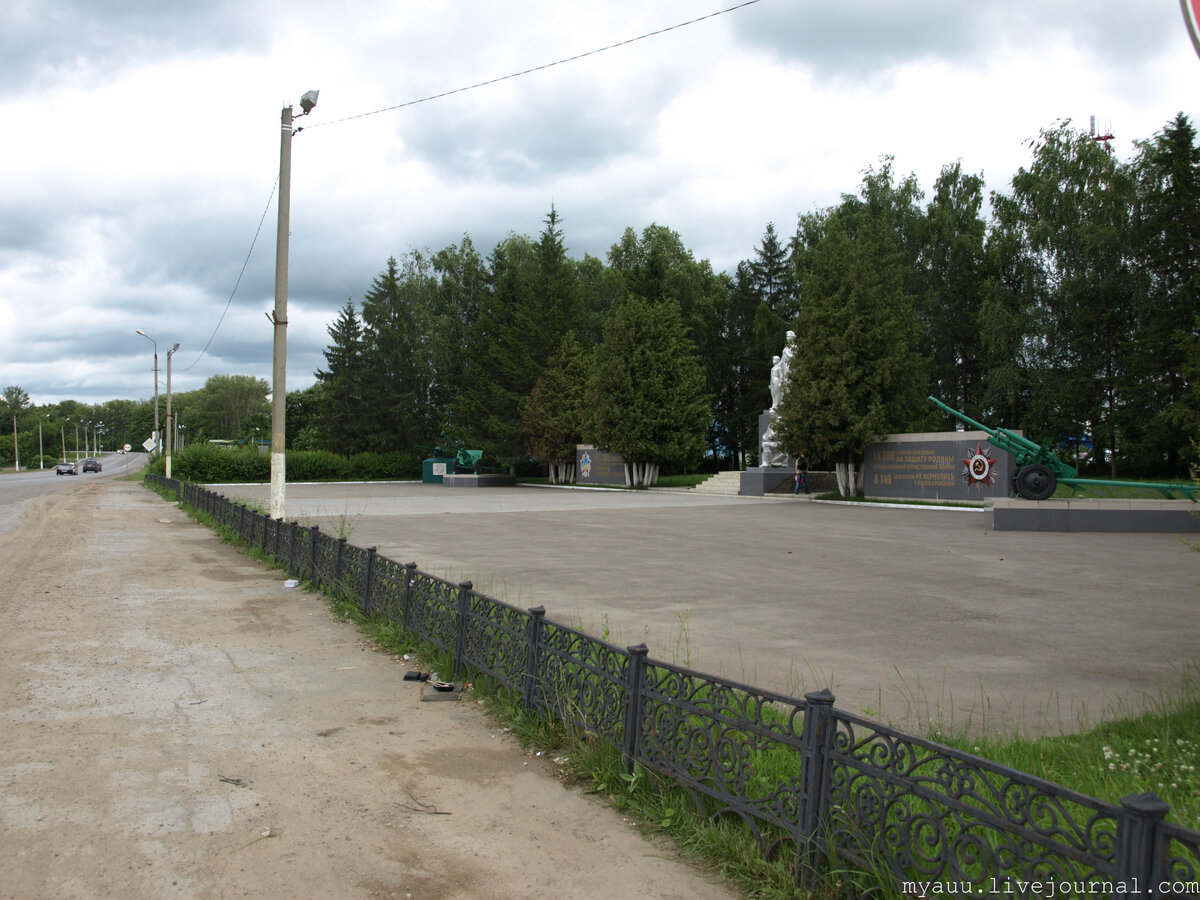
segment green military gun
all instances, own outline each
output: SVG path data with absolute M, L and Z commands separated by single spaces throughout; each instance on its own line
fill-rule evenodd
M 483 450 L 476 450 L 459 448 L 456 455 L 458 471 L 474 471 L 478 472 L 478 467 L 483 454 Z
M 1013 482 L 1013 492 L 1025 499 L 1039 501 L 1048 499 L 1054 494 L 1059 482 L 1082 489 L 1092 486 L 1112 486 L 1157 490 L 1170 500 L 1178 495 L 1194 501 L 1198 488 L 1196 484 L 1137 482 L 1082 478 L 1074 467 L 1060 459 L 1050 443 L 1040 444 L 1010 430 L 1002 428 L 991 429 L 930 395 L 929 402 L 965 424 L 988 434 L 990 444 L 1013 455 L 1017 469 Z

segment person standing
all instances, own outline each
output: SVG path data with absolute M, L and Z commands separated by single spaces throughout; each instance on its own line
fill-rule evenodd
M 794 493 L 798 495 L 803 487 L 803 493 L 808 494 L 809 490 L 807 480 L 807 462 L 802 458 L 797 458 L 795 466 L 795 484 Z

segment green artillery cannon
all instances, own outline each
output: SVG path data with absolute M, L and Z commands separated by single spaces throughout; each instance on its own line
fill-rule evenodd
M 460 448 L 457 452 L 456 456 L 457 460 L 457 466 L 459 471 L 476 471 L 483 454 L 483 450 L 473 450 Z
M 1092 486 L 1113 486 L 1157 490 L 1169 499 L 1179 495 L 1194 501 L 1198 488 L 1195 484 L 1136 482 L 1081 478 L 1076 469 L 1059 458 L 1049 443 L 1040 444 L 1005 428 L 991 429 L 930 395 L 929 402 L 966 424 L 989 435 L 989 442 L 997 448 L 1013 455 L 1017 469 L 1013 482 L 1013 492 L 1025 499 L 1039 501 L 1048 499 L 1054 494 L 1059 482 L 1082 489 Z
M 483 450 L 463 449 L 448 449 L 440 445 L 432 447 L 417 445 L 418 449 L 426 450 L 433 454 L 432 459 L 425 461 L 427 470 L 423 477 L 424 481 L 440 483 L 442 478 L 441 474 L 435 474 L 429 463 L 439 463 L 444 464 L 446 473 L 479 473 L 483 467 L 479 465 L 483 454 Z

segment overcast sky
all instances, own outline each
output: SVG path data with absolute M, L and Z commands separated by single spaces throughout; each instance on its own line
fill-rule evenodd
M 627 226 L 666 225 L 719 271 L 751 257 L 769 221 L 786 237 L 793 233 L 797 214 L 832 204 L 886 154 L 929 190 L 943 165 L 957 160 L 1000 192 L 1031 155 L 1026 142 L 1061 118 L 1111 129 L 1122 160 L 1181 111 L 1200 122 L 1200 67 L 1176 0 L 1004 0 L 881 1 L 769 0 L 560 66 L 403 109 L 361 115 L 590 51 L 736 5 L 734 0 L 521 1 L 456 0 L 327 2 L 239 0 L 9 0 L 0 16 L 0 386 L 19 384 L 36 403 L 152 397 L 154 348 L 137 330 L 156 339 L 164 391 L 166 351 L 174 342 L 173 389 L 194 390 L 213 374 L 250 374 L 270 381 L 277 207 L 270 199 L 279 164 L 280 110 L 319 88 L 320 102 L 293 143 L 287 388 L 306 388 L 323 362 L 328 326 L 348 299 L 359 300 L 390 257 L 415 248 L 442 249 L 468 233 L 484 256 L 509 231 L 536 236 L 552 203 L 561 215 L 569 254 L 602 257 Z

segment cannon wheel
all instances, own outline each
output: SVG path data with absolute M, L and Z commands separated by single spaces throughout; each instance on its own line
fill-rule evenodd
M 1054 494 L 1057 487 L 1057 478 L 1054 472 L 1048 467 L 1042 464 L 1035 463 L 1023 467 L 1016 476 L 1016 491 L 1023 499 L 1038 501 L 1046 500 Z

